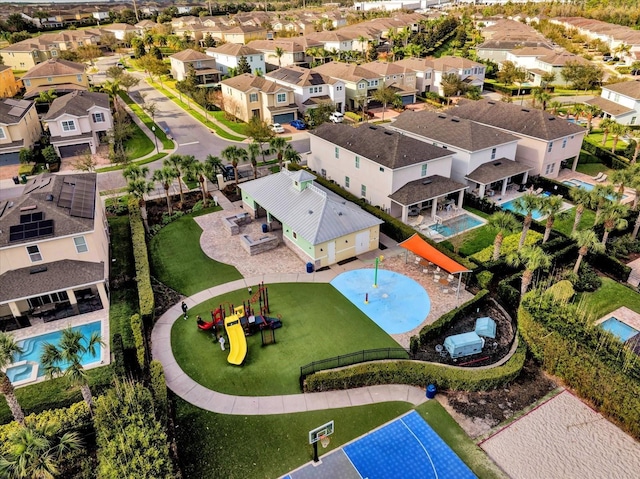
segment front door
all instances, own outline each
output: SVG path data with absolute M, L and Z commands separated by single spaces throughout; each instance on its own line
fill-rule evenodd
M 335 241 L 328 243 L 327 248 L 328 248 L 327 252 L 328 260 L 328 264 L 330 265 L 334 263 L 335 263 Z
M 370 231 L 368 230 L 358 233 L 356 236 L 356 240 L 355 253 L 358 254 L 364 253 L 369 250 L 370 236 Z

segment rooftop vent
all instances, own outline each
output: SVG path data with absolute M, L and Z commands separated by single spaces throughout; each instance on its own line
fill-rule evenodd
M 454 117 L 450 120 L 453 122 L 460 122 L 460 119 L 458 117 Z
M 497 162 L 493 163 L 494 167 L 495 165 L 496 167 L 501 165 L 503 163 L 501 162 Z
M 369 126 L 369 128 L 373 130 L 377 130 L 377 127 L 373 126 Z
M 308 211 L 309 214 L 313 214 L 313 211 L 311 210 Z
M 490 105 L 495 105 L 495 102 L 493 101 L 488 101 L 487 103 Z
M 531 111 L 528 109 L 522 108 L 521 111 L 523 112 L 527 112 L 527 113 Z
M 443 119 L 447 118 L 447 115 L 443 114 L 438 114 L 438 118 L 442 118 Z
M 48 194 L 46 197 L 46 201 L 53 201 L 54 197 L 52 194 Z
M 556 119 L 556 118 L 552 116 L 553 117 L 549 117 L 549 121 L 552 121 Z
M 390 136 L 393 135 L 393 132 L 387 131 L 386 131 L 383 133 Z
M 35 274 L 43 272 L 46 272 L 48 268 L 46 267 L 48 266 L 39 266 L 31 269 L 30 270 L 30 274 Z
M 422 182 L 423 185 L 427 185 L 432 183 L 432 180 L 428 179 L 424 180 Z

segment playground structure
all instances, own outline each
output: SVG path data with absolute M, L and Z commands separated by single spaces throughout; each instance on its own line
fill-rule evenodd
M 276 343 L 275 330 L 282 327 L 282 321 L 280 317 L 269 317 L 270 309 L 269 304 L 268 289 L 262 282 L 254 294 L 251 286 L 248 290 L 250 295 L 249 299 L 237 307 L 230 303 L 224 303 L 211 312 L 211 322 L 206 322 L 198 318 L 197 324 L 199 329 L 205 331 L 209 331 L 218 338 L 218 331 L 221 335 L 226 331 L 230 345 L 229 363 L 239 365 L 244 361 L 247 351 L 246 336 L 261 332 L 262 346 Z M 255 306 L 256 302 L 258 307 L 256 312 Z

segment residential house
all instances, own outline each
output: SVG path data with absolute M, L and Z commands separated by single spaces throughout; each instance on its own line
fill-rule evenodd
M 600 96 L 587 101 L 588 104 L 596 105 L 604 112 L 604 116 L 612 119 L 618 123 L 632 126 L 640 124 L 640 79 L 608 85 L 602 85 L 602 91 Z
M 311 263 L 317 268 L 328 266 L 355 256 L 376 250 L 379 243 L 379 225 L 383 222 L 354 204 L 346 201 L 334 193 L 314 183 L 315 176 L 304 170 L 292 172 L 285 169 L 278 173 L 240 184 L 244 212 L 248 212 L 252 217 L 266 222 L 271 230 L 282 230 L 282 239 L 287 246 L 305 262 Z
M 415 72 L 416 78 L 416 83 L 415 88 L 420 92 L 435 92 L 443 96 L 442 79 L 445 74 L 454 74 L 469 87 L 473 87 L 482 91 L 483 89 L 486 68 L 483 64 L 459 57 L 448 56 L 444 56 L 439 58 L 430 57 L 422 58 L 407 58 L 394 62 L 393 64 Z
M 37 37 L 14 43 L 0 50 L 0 54 L 3 58 L 4 64 L 15 70 L 27 70 L 40 63 L 54 57 L 58 56 L 60 49 L 57 43 L 41 37 Z
M 348 125 L 325 123 L 310 132 L 310 153 L 307 159 L 308 167 L 338 184 L 352 194 L 406 222 L 412 208 L 426 208 L 432 218 L 436 216 L 438 206 L 447 201 L 454 201 L 461 209 L 466 185 L 450 179 L 453 152 L 378 126 L 368 125 L 355 128 Z
M 25 186 L 21 196 L 0 202 L 0 318 L 5 321 L 15 321 L 20 327 L 103 309 L 104 314 L 95 318 L 108 322 L 109 300 L 107 294 L 109 246 L 104 208 L 96 187 L 97 175 L 93 173 L 57 175 L 47 173 L 31 179 Z M 108 363 L 108 353 L 103 356 Z
M 161 25 L 151 20 L 145 19 L 144 19 L 134 25 L 136 28 L 140 29 L 145 32 L 148 32 L 156 28 Z
M 322 43 L 311 41 L 305 37 L 296 37 L 294 38 L 282 38 L 271 40 L 257 40 L 249 42 L 248 46 L 265 54 L 265 61 L 266 71 L 271 71 L 283 67 L 294 65 L 303 66 L 307 66 L 310 60 L 310 56 L 306 52 L 311 48 L 322 47 Z
M 366 69 L 375 72 L 383 79 L 384 86 L 388 87 L 394 90 L 401 99 L 404 105 L 411 104 L 416 102 L 416 72 L 409 68 L 392 63 L 381 61 L 375 61 L 360 65 Z
M 506 60 L 508 53 L 515 49 L 529 47 L 541 47 L 551 49 L 555 48 L 550 41 L 532 27 L 516 21 L 504 19 L 500 19 L 494 22 L 485 22 L 492 24 L 482 29 L 482 34 L 486 41 L 477 46 L 477 54 L 479 58 L 500 63 Z
M 343 34 L 341 30 L 335 31 L 327 31 L 312 33 L 305 35 L 310 40 L 322 44 L 322 48 L 327 51 L 345 52 L 354 50 L 353 42 L 354 38 L 351 35 Z
M 421 58 L 411 57 L 407 57 L 392 64 L 412 70 L 415 75 L 415 84 L 416 90 L 422 94 L 431 90 L 434 80 L 433 65 L 430 57 Z
M 249 122 L 251 118 L 258 118 L 267 123 L 288 123 L 297 118 L 298 107 L 295 101 L 295 95 L 291 88 L 261 77 L 246 73 L 221 81 L 224 110 L 245 122 Z
M 530 167 L 530 175 L 541 175 L 551 178 L 556 178 L 561 168 L 568 167 L 575 170 L 578 160 L 583 139 L 587 132 L 585 128 L 562 119 L 541 110 L 528 108 L 515 104 L 489 100 L 463 101 L 446 113 L 459 117 L 497 128 L 519 137 L 515 160 Z
M 0 165 L 19 164 L 19 153 L 20 149 L 25 148 L 31 149 L 37 141 L 39 141 L 42 134 L 42 127 L 38 118 L 34 102 L 24 100 L 4 99 L 0 99 Z
M 11 67 L 4 65 L 0 65 L 0 98 L 12 97 L 20 91 L 22 87 L 22 80 L 16 80 L 15 76 Z
M 70 94 L 57 98 L 53 101 L 49 110 L 43 119 L 47 126 L 51 135 L 50 142 L 58 154 L 62 158 L 79 155 L 85 151 L 90 150 L 92 154 L 96 154 L 96 149 L 105 136 L 108 130 L 112 128 L 113 124 L 108 95 L 104 93 L 99 93 L 83 91 L 76 91 Z
M 294 93 L 296 103 L 300 112 L 304 114 L 309 109 L 315 108 L 322 103 L 332 103 L 336 111 L 344 112 L 345 98 L 345 93 L 344 82 L 319 73 L 313 69 L 308 69 L 295 66 L 290 66 L 278 69 L 266 75 L 268 79 L 292 89 Z
M 451 179 L 468 184 L 473 190 L 478 189 L 478 196 L 483 197 L 485 193 L 492 194 L 494 190 L 504 195 L 509 187 L 523 185 L 527 182 L 530 166 L 515 161 L 519 138 L 502 130 L 444 113 L 429 111 L 414 111 L 408 110 L 397 117 L 388 128 L 430 144 L 444 148 L 452 152 Z
M 59 95 L 73 91 L 82 90 L 88 90 L 89 86 L 89 80 L 85 70 L 85 64 L 54 58 L 35 65 L 21 78 L 26 89 L 25 98 L 33 98 L 38 96 L 40 92 L 52 89 Z
M 267 38 L 267 30 L 263 27 L 259 25 L 238 25 L 224 30 L 224 41 L 231 43 L 239 43 L 246 44 L 254 40 L 262 40 Z
M 511 61 L 515 66 L 531 70 L 538 68 L 537 62 L 537 58 L 546 57 L 553 54 L 554 50 L 550 49 L 545 46 L 536 47 L 521 47 L 507 52 L 505 61 Z
M 385 84 L 383 76 L 362 66 L 355 64 L 336 62 L 330 62 L 318 66 L 313 69 L 321 74 L 343 82 L 345 86 L 345 100 L 347 109 L 353 110 L 357 110 L 367 103 L 373 92 L 377 90 Z
M 528 69 L 530 77 L 530 83 L 536 86 L 542 84 L 542 76 L 546 73 L 555 73 L 555 78 L 552 83 L 556 85 L 561 85 L 565 86 L 571 84 L 562 77 L 562 69 L 569 63 L 577 63 L 587 65 L 593 65 L 593 63 L 587 60 L 582 57 L 563 50 L 557 50 L 547 56 L 539 57 L 535 60 L 536 68 Z
M 122 42 L 126 42 L 127 38 L 132 35 L 136 36 L 140 36 L 144 30 L 129 24 L 123 23 L 114 23 L 112 24 L 108 24 L 101 27 L 102 30 L 112 33 L 116 39 Z
M 257 75 L 266 71 L 264 57 L 264 53 L 242 44 L 227 43 L 216 47 L 211 47 L 206 49 L 206 55 L 214 58 L 217 67 L 223 75 L 227 75 L 230 69 L 236 69 L 241 57 L 245 58 L 251 69 L 251 73 Z
M 220 82 L 221 76 L 221 72 L 217 69 L 216 60 L 205 54 L 191 49 L 187 49 L 170 56 L 171 68 L 171 73 L 174 79 L 181 81 L 185 80 L 189 73 L 190 68 L 194 69 L 197 85 L 205 87 L 212 86 Z
M 110 16 L 108 9 L 103 11 L 96 11 L 92 13 L 93 18 L 97 21 L 98 25 L 99 25 L 101 21 L 109 20 Z

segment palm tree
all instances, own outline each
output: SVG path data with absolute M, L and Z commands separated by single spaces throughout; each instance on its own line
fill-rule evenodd
M 613 138 L 612 147 L 611 152 L 615 154 L 618 141 L 619 141 L 620 136 L 624 136 L 629 130 L 628 126 L 618 123 L 614 122 L 610 128 L 610 132 Z
M 146 166 L 140 167 L 134 164 L 127 167 L 123 172 L 123 176 L 128 179 L 127 189 L 128 193 L 132 194 L 138 201 L 144 226 L 146 231 L 149 231 L 146 206 L 145 196 L 154 190 L 154 183 L 146 179 L 150 169 Z
M 280 47 L 276 47 L 273 54 L 270 54 L 269 57 L 273 57 L 277 58 L 278 62 L 278 66 L 281 67 L 281 59 L 284 55 L 286 52 Z
M 631 159 L 631 165 L 635 165 L 637 161 L 638 156 L 640 153 L 640 132 L 638 132 L 634 130 L 633 129 L 630 133 L 635 143 L 635 146 L 632 158 Z
M 0 457 L 0 476 L 15 479 L 53 479 L 60 475 L 60 464 L 67 454 L 80 449 L 83 445 L 77 432 L 68 432 L 58 436 L 60 426 L 52 421 L 42 424 L 29 426 L 20 428 L 10 435 L 6 444 L 7 454 Z
M 557 115 L 560 109 L 563 105 L 561 102 L 557 101 L 553 101 L 548 104 L 551 114 L 556 115 Z
M 616 229 L 624 229 L 628 226 L 628 222 L 625 218 L 627 215 L 629 210 L 628 206 L 618 203 L 610 202 L 603 207 L 599 220 L 604 225 L 604 230 L 601 244 L 606 245 L 610 232 Z
M 57 95 L 54 88 L 51 88 L 47 91 L 42 91 L 40 92 L 38 97 L 35 99 L 36 103 L 46 103 L 50 105 L 57 96 Z
M 4 371 L 7 366 L 15 361 L 16 355 L 23 353 L 23 349 L 19 346 L 12 336 L 0 331 L 0 393 L 4 396 L 13 416 L 14 420 L 23 425 L 24 425 L 24 413 L 16 397 L 13 385 Z
M 581 104 L 576 104 L 571 108 L 570 112 L 574 117 L 575 121 L 578 122 L 580 118 L 584 113 L 585 108 L 585 105 Z
M 530 193 L 528 193 L 514 200 L 514 205 L 517 211 L 525 213 L 522 232 L 517 250 L 519 250 L 523 247 L 529 229 L 533 220 L 533 212 L 538 208 L 540 200 L 539 197 Z
M 226 160 L 231 163 L 233 167 L 235 175 L 235 183 L 237 186 L 239 177 L 238 172 L 238 164 L 241 160 L 245 159 L 246 161 L 248 155 L 245 149 L 232 145 L 227 147 L 221 152 L 221 156 Z
M 384 117 L 386 110 L 386 108 L 389 103 L 393 103 L 397 96 L 394 90 L 390 87 L 386 86 L 382 86 L 372 93 L 371 97 L 376 101 L 380 102 L 383 106 L 383 110 L 382 121 L 384 121 Z
M 615 121 L 609 118 L 604 118 L 600 123 L 600 128 L 602 129 L 603 137 L 602 143 L 603 147 L 606 144 L 611 126 L 616 123 Z
M 208 200 L 207 196 L 206 185 L 206 179 L 205 175 L 206 167 L 204 164 L 199 161 L 195 161 L 189 166 L 189 170 L 192 175 L 196 177 L 199 183 L 202 194 L 203 205 L 206 209 Z
M 502 244 L 505 233 L 511 233 L 518 229 L 520 225 L 516 218 L 511 213 L 504 211 L 498 211 L 490 216 L 488 219 L 488 226 L 497 231 L 494 241 L 494 247 L 492 260 L 495 261 L 499 258 Z
M 546 106 L 548 101 L 552 98 L 550 94 L 545 90 L 541 88 L 537 88 L 533 90 L 533 95 L 534 105 L 537 101 L 541 104 L 542 110 L 546 110 Z
M 533 278 L 535 271 L 541 268 L 546 270 L 551 264 L 551 257 L 547 254 L 538 246 L 529 246 L 508 255 L 506 259 L 508 264 L 514 266 L 524 265 L 525 269 L 522 276 L 521 285 L 521 297 L 525 295 L 528 290 Z
M 594 221 L 594 226 L 599 223 L 599 218 L 601 214 L 603 208 L 607 203 L 611 203 L 611 198 L 615 198 L 617 195 L 617 193 L 612 185 L 597 184 L 590 193 L 591 195 L 591 205 L 596 208 L 596 213 Z
M 625 190 L 625 186 L 633 183 L 635 178 L 640 173 L 640 169 L 629 167 L 624 169 L 616 170 L 611 174 L 610 179 L 613 184 L 618 186 L 618 200 L 621 200 Z
M 283 157 L 284 151 L 287 145 L 287 141 L 281 137 L 273 137 L 269 142 L 270 149 L 270 153 L 277 155 L 278 164 L 281 171 L 283 167 Z
M 299 152 L 296 150 L 294 148 L 291 144 L 288 144 L 284 151 L 283 157 L 285 162 L 298 164 L 301 160 L 301 156 Z
M 183 156 L 174 154 L 164 160 L 163 163 L 164 166 L 168 166 L 175 169 L 177 175 L 176 177 L 178 181 L 179 187 L 180 200 L 181 204 L 184 203 L 184 195 L 181 177 L 184 171 L 184 160 Z
M 166 201 L 167 202 L 168 214 L 171 215 L 172 213 L 171 198 L 169 192 L 170 187 L 177 176 L 177 172 L 174 167 L 168 166 L 163 166 L 162 168 L 154 171 L 152 178 L 153 181 L 158 182 L 162 185 L 165 191 Z
M 578 257 L 573 269 L 574 274 L 578 274 L 579 268 L 584 256 L 590 251 L 601 253 L 605 251 L 605 246 L 599 241 L 595 232 L 591 228 L 586 230 L 576 231 L 572 233 L 572 237 L 576 242 L 579 249 L 578 252 Z
M 556 217 L 564 204 L 561 196 L 549 196 L 551 197 L 541 198 L 539 208 L 542 214 L 547 216 L 544 235 L 543 238 L 542 243 L 546 243 L 548 240 Z
M 50 343 L 44 343 L 40 362 L 47 377 L 51 378 L 60 375 L 67 377 L 73 386 L 79 386 L 84 400 L 92 412 L 93 398 L 88 383 L 88 378 L 81 362 L 83 356 L 88 353 L 94 357 L 97 345 L 104 345 L 98 332 L 94 332 L 88 340 L 81 331 L 69 328 L 62 330 L 62 336 L 57 346 Z
M 576 206 L 575 217 L 573 226 L 572 230 L 572 234 L 576 232 L 580 223 L 581 219 L 586 208 L 590 207 L 592 203 L 592 197 L 591 192 L 581 188 L 574 187 L 570 189 L 569 193 L 572 200 Z
M 222 162 L 219 157 L 215 156 L 209 154 L 205 160 L 205 173 L 209 180 L 217 184 L 217 173 L 223 173 L 224 167 Z
M 254 175 L 254 179 L 257 179 L 258 171 L 258 161 L 257 159 L 261 152 L 261 148 L 259 143 L 253 141 L 247 145 L 248 157 L 253 169 Z
M 587 121 L 587 127 L 589 133 L 592 129 L 592 122 L 593 118 L 601 114 L 600 108 L 595 105 L 586 104 L 583 111 L 585 117 Z

